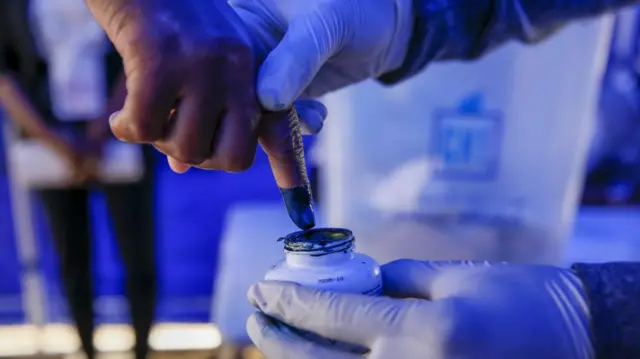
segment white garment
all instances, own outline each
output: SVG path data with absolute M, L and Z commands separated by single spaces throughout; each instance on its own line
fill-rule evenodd
M 41 54 L 48 62 L 50 96 L 53 112 L 60 121 L 76 121 L 96 118 L 104 114 L 108 98 L 104 58 L 109 44 L 104 33 L 82 0 L 30 0 L 30 19 L 35 39 Z
M 110 47 L 107 37 L 86 6 L 83 0 L 29 0 L 30 27 L 40 54 L 48 63 L 49 95 L 53 114 L 59 121 L 84 121 L 98 119 L 105 115 L 109 98 L 105 65 L 105 57 Z M 72 184 L 72 171 L 66 159 L 39 140 L 33 138 L 16 140 L 12 138 L 8 143 L 8 151 L 9 163 L 16 179 L 23 186 L 31 188 L 63 188 Z M 129 183 L 139 181 L 144 174 L 143 152 L 139 145 L 123 143 L 112 139 L 107 143 L 99 166 L 98 179 L 104 183 Z
M 9 162 L 15 177 L 23 187 L 43 189 L 50 188 L 65 188 L 70 185 L 74 185 L 71 168 L 64 158 L 41 142 L 33 139 L 25 139 L 12 143 L 9 147 Z M 106 143 L 104 154 L 99 162 L 98 179 L 101 183 L 110 184 L 117 184 L 132 183 L 140 181 L 144 174 L 143 152 L 138 144 L 124 143 L 116 140 L 112 140 Z

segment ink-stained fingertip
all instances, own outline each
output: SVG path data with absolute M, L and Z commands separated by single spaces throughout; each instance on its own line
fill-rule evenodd
M 291 219 L 297 227 L 303 230 L 307 230 L 313 228 L 315 225 L 315 215 L 312 204 L 312 198 L 310 190 L 305 186 L 298 186 L 300 187 L 288 188 L 279 188 L 288 213 Z

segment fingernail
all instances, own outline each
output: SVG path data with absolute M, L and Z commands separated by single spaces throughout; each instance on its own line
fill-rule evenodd
M 260 101 L 264 107 L 270 110 L 275 111 L 280 111 L 284 110 L 287 106 L 283 103 L 278 100 L 278 95 L 277 91 L 268 89 L 269 90 L 264 90 L 259 92 L 259 97 Z
M 295 187 L 286 189 L 280 187 L 280 191 L 289 215 L 296 226 L 303 230 L 312 229 L 315 225 L 315 216 L 312 204 L 312 198 L 310 190 L 305 186 Z
M 189 165 L 183 164 L 169 156 L 167 156 L 167 160 L 170 167 L 173 172 L 178 174 L 182 174 L 188 171 L 190 167 Z
M 111 114 L 109 118 L 109 124 L 112 125 L 116 122 L 117 118 L 118 114 L 119 116 L 120 111 L 116 111 Z
M 120 111 L 114 111 L 109 117 L 109 124 L 112 129 L 113 129 L 117 126 L 118 118 Z M 116 134 L 117 139 L 121 141 L 122 142 L 129 142 L 127 139 L 117 135 L 118 134 L 114 131 L 115 136 Z

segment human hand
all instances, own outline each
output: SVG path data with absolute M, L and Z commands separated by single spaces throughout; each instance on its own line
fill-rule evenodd
M 383 0 L 374 2 L 359 0 L 317 0 L 303 1 L 281 0 L 229 0 L 232 6 L 248 27 L 255 46 L 269 54 L 259 70 L 257 89 L 260 102 L 265 108 L 275 111 L 287 108 L 299 97 L 316 97 L 326 93 L 385 73 L 400 67 L 404 59 L 414 22 L 411 0 Z
M 170 158 L 170 164 L 176 172 L 183 172 L 191 166 L 235 172 L 246 170 L 253 162 L 258 141 L 267 154 L 275 177 L 293 221 L 303 230 L 314 226 L 311 194 L 304 161 L 299 119 L 295 112 L 289 109 L 280 113 L 262 113 L 254 88 L 257 62 L 264 55 L 256 52 L 241 20 L 226 1 L 212 1 L 202 0 L 183 2 L 168 0 L 112 0 L 86 0 L 88 6 L 123 58 L 127 91 L 124 107 L 109 120 L 115 137 L 128 142 L 151 143 Z M 323 116 L 324 107 L 316 105 L 312 116 Z
M 594 357 L 589 324 L 590 316 L 581 282 L 570 270 L 545 266 L 477 263 L 471 262 L 424 262 L 409 260 L 398 260 L 382 266 L 385 297 L 375 297 L 334 293 L 307 288 L 293 283 L 273 282 L 262 282 L 255 285 L 248 291 L 249 300 L 261 311 L 252 315 L 247 322 L 247 330 L 253 342 L 268 358 L 333 359 L 354 359 L 362 356 L 311 342 L 291 330 L 289 326 L 312 332 L 329 339 L 355 344 L 370 349 L 368 358 L 493 359 L 515 358 L 522 359 L 586 359 Z
M 86 156 L 77 166 L 73 167 L 72 178 L 72 183 L 77 184 L 85 184 L 97 181 L 99 180 L 100 158 L 91 156 Z
M 296 183 L 296 181 L 290 181 L 291 178 L 295 178 L 290 170 L 283 172 L 273 165 L 281 160 L 289 167 L 292 165 L 291 160 L 282 156 L 293 149 L 297 149 L 297 144 L 292 147 L 289 144 L 292 140 L 302 146 L 298 132 L 303 135 L 313 135 L 318 134 L 323 127 L 327 114 L 327 109 L 322 103 L 311 99 L 297 99 L 293 105 L 293 110 L 277 112 L 263 112 L 261 115 L 257 132 L 260 134 L 258 141 L 265 150 L 272 164 L 273 174 L 277 178 L 282 178 L 289 182 Z M 174 172 L 183 173 L 187 171 L 190 166 L 168 156 L 168 161 L 170 166 Z M 281 142 L 280 150 L 271 144 L 277 142 Z M 278 183 L 282 189 L 284 183 Z M 301 146 L 299 151 L 304 152 Z M 265 149 L 270 147 L 270 151 Z M 195 167 L 202 168 L 200 165 Z M 305 165 L 302 161 L 301 165 Z
M 182 163 L 231 171 L 240 171 L 251 165 L 256 145 L 255 132 L 260 112 L 254 93 L 254 60 L 251 46 L 240 20 L 225 1 L 201 1 L 177 2 L 168 0 L 116 1 L 86 0 L 88 6 L 113 43 L 123 59 L 127 91 L 124 107 L 109 120 L 115 137 L 129 142 L 152 143 L 161 151 Z
M 69 181 L 68 185 L 80 185 L 97 179 L 99 157 L 91 155 L 88 149 L 87 141 L 83 138 L 62 136 L 52 131 L 49 131 L 39 138 L 54 151 L 60 155 L 66 163 L 70 172 Z

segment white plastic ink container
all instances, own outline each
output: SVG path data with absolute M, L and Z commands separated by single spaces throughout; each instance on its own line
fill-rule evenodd
M 309 287 L 333 292 L 379 296 L 382 292 L 382 279 L 379 264 L 372 258 L 364 254 L 355 252 L 355 238 L 350 230 L 338 228 L 318 228 L 309 230 L 292 233 L 281 239 L 284 243 L 285 258 L 274 265 L 270 271 L 265 275 L 265 280 L 273 280 L 294 282 Z M 334 340 L 323 338 L 315 334 L 284 325 L 289 329 L 308 340 L 327 346 L 331 346 L 344 351 L 360 354 L 366 353 L 367 349 L 359 346 Z
M 375 296 L 381 295 L 382 289 L 382 279 L 378 263 L 372 258 L 364 254 L 355 252 L 355 238 L 350 230 L 338 228 L 319 228 L 292 233 L 281 239 L 284 243 L 285 258 L 274 265 L 264 278 L 268 280 L 289 281 L 306 286 L 329 291 L 344 293 L 361 294 Z

